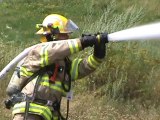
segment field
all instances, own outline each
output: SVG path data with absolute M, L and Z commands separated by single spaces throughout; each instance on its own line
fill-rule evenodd
M 70 119 L 73 120 L 144 120 L 160 120 L 160 103 L 159 105 L 160 97 L 160 54 L 159 49 L 160 41 L 149 40 L 147 41 L 132 41 L 108 43 L 107 48 L 107 55 L 101 66 L 92 74 L 81 80 L 75 82 L 75 86 L 74 90 L 75 94 L 70 109 Z M 71 19 L 80 27 L 80 31 L 73 34 L 70 38 L 80 37 L 82 33 L 89 33 L 106 32 L 110 33 L 136 26 L 150 23 L 160 21 L 160 1 L 158 0 L 113 0 L 11 0 L 0 0 L 0 24 L 0 71 L 17 55 L 26 48 L 39 42 L 39 36 L 34 35 L 37 30 L 34 26 L 38 23 L 41 23 L 48 14 L 55 13 L 61 14 Z M 3 101 L 7 98 L 5 90 L 13 71 L 13 68 L 4 79 L 0 81 L 0 100 L 1 98 L 0 117 L 1 120 L 8 120 L 11 116 L 11 110 L 4 109 Z M 89 48 L 71 57 L 79 57 L 83 58 L 92 53 L 93 49 Z

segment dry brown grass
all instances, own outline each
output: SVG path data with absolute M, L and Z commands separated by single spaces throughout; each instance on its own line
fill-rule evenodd
M 145 108 L 140 105 L 133 103 L 133 105 L 119 103 L 116 101 L 112 101 L 107 99 L 107 97 L 98 98 L 93 94 L 88 94 L 84 93 L 86 94 L 77 95 L 71 103 L 70 101 L 70 109 L 69 120 L 159 120 L 160 118 L 159 111 L 154 108 L 145 109 Z

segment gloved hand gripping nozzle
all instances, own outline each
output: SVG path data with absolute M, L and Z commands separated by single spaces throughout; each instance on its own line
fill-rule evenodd
M 94 55 L 96 58 L 103 59 L 105 57 L 106 53 L 106 48 L 105 44 L 108 43 L 108 34 L 106 33 L 99 33 L 95 34 L 91 35 L 93 34 L 83 34 L 81 39 L 82 49 L 83 49 L 90 46 L 91 48 L 94 44 Z

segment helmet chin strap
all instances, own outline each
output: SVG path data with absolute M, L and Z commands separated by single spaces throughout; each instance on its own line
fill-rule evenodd
M 46 36 L 47 42 L 54 41 L 56 41 L 55 35 L 49 34 L 44 35 Z
M 50 27 L 52 26 L 47 26 L 50 28 L 51 32 L 52 33 L 48 34 L 45 35 L 48 42 L 51 41 L 56 41 L 57 39 L 55 37 L 56 34 L 60 33 L 59 28 L 58 27 L 54 28 Z

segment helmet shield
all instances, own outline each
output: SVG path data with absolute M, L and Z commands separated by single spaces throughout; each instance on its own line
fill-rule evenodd
M 66 24 L 66 32 L 67 30 L 70 34 L 71 33 L 76 30 L 79 30 L 79 28 L 72 20 L 68 20 Z

